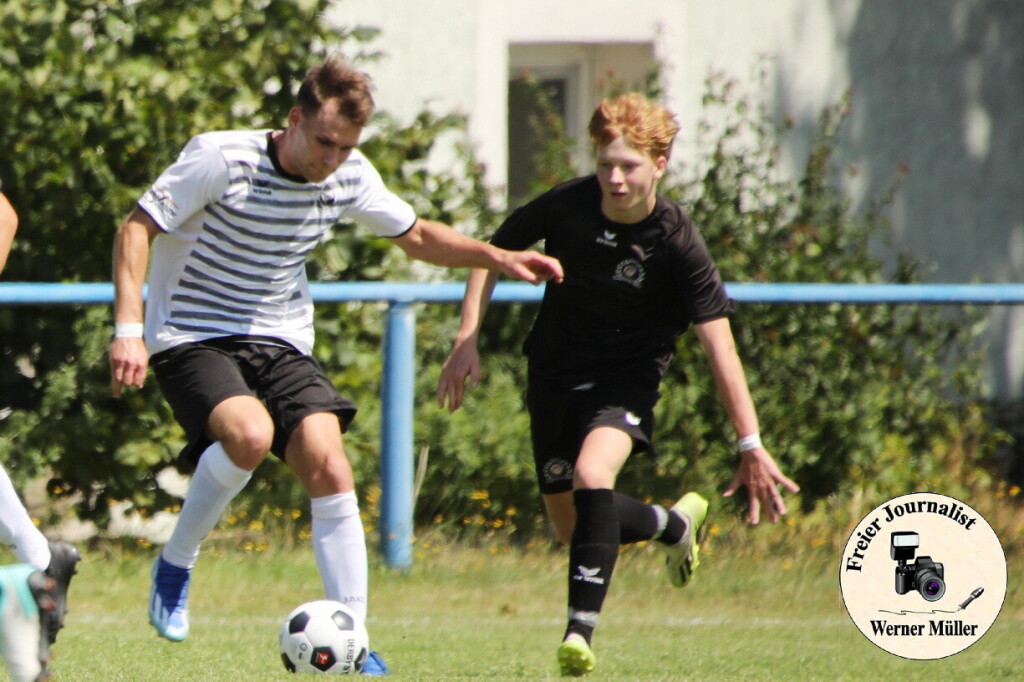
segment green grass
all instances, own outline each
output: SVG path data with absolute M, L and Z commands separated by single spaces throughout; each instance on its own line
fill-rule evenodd
M 880 650 L 863 637 L 848 618 L 839 596 L 837 564 L 826 557 L 750 559 L 720 553 L 708 557 L 690 588 L 673 590 L 661 572 L 661 556 L 648 546 L 623 553 L 594 643 L 599 665 L 591 680 L 866 680 L 1020 679 L 1024 618 L 1018 573 L 1011 564 L 1009 593 L 1000 618 L 981 640 L 960 654 L 938 661 L 906 661 Z M 72 587 L 71 612 L 55 649 L 54 679 L 79 681 L 244 680 L 288 680 L 278 657 L 276 638 L 280 619 L 299 602 L 321 597 L 319 579 L 309 550 L 249 553 L 238 550 L 207 551 L 195 571 L 192 592 L 192 635 L 179 645 L 159 639 L 147 622 L 146 607 L 152 550 L 133 553 L 108 548 L 104 553 L 89 553 Z M 547 679 L 558 677 L 554 654 L 564 627 L 566 554 L 537 548 L 522 553 L 495 542 L 481 549 L 425 542 L 418 544 L 415 567 L 401 574 L 375 564 L 371 573 L 370 630 L 373 647 L 383 652 L 396 680 Z

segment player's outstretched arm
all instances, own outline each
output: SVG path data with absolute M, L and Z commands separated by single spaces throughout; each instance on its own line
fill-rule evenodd
M 733 425 L 740 444 L 741 460 L 739 470 L 724 494 L 727 498 L 732 495 L 741 486 L 747 487 L 749 502 L 748 519 L 753 525 L 759 523 L 763 509 L 773 523 L 786 513 L 786 505 L 777 485 L 782 486 L 794 493 L 799 491 L 799 486 L 783 474 L 768 451 L 761 445 L 757 416 L 727 317 L 695 325 L 695 331 L 708 358 L 720 397 Z
M 533 251 L 508 251 L 464 235 L 444 224 L 420 218 L 409 231 L 394 240 L 410 257 L 443 266 L 481 268 L 498 271 L 515 278 L 534 284 L 539 284 L 549 280 L 562 281 L 563 273 L 559 260 Z
M 113 395 L 119 398 L 123 388 L 129 386 L 142 388 L 148 367 L 148 354 L 142 337 L 143 311 L 143 301 L 142 294 L 148 262 L 151 242 L 160 231 L 150 216 L 137 207 L 125 220 L 116 233 L 113 252 L 113 279 L 115 287 L 115 302 L 114 306 L 115 334 L 109 350 Z
M 0 191 L 0 273 L 4 269 L 18 225 L 18 218 L 17 213 L 4 194 Z
M 437 391 L 438 405 L 443 408 L 447 399 L 449 412 L 457 410 L 462 404 L 467 377 L 473 387 L 477 387 L 480 376 L 480 361 L 477 347 L 480 329 L 484 315 L 498 278 L 498 273 L 481 269 L 473 269 L 468 280 L 463 302 L 460 327 L 451 353 L 445 362 L 438 382 Z

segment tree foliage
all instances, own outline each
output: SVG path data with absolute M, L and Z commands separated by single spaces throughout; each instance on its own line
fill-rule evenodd
M 108 281 L 113 230 L 148 185 L 192 135 L 206 130 L 280 126 L 292 101 L 292 87 L 331 44 L 356 55 L 371 28 L 326 28 L 321 19 L 327 0 L 214 0 L 208 3 L 7 0 L 0 9 L 0 176 L 23 221 L 4 279 L 32 281 Z M 970 398 L 977 396 L 976 318 L 946 316 L 926 307 L 832 306 L 742 306 L 733 322 L 767 441 L 784 468 L 802 484 L 805 509 L 838 494 L 882 495 L 931 486 L 942 475 L 947 493 L 983 481 L 992 439 Z M 79 514 L 103 522 L 113 501 L 129 500 L 143 513 L 175 503 L 156 483 L 156 473 L 174 461 L 183 437 L 153 382 L 119 400 L 111 399 L 106 354 L 111 319 L 107 307 L 35 307 L 0 308 L 0 387 L 0 458 L 18 481 L 52 472 L 52 493 L 80 495 Z M 797 182 L 777 179 L 779 134 L 766 115 L 722 79 L 711 79 L 705 104 L 709 119 L 727 123 L 705 126 L 700 155 L 663 188 L 693 214 L 726 280 L 833 282 L 911 281 L 915 270 L 909 262 L 890 279 L 869 252 L 869 239 L 884 230 L 884 207 L 854 216 L 834 177 L 833 158 L 843 107 L 826 110 L 813 153 Z M 418 502 L 418 522 L 446 524 L 461 531 L 510 526 L 529 534 L 541 520 L 522 396 L 526 369 L 519 347 L 535 311 L 530 305 L 491 305 L 481 345 L 487 376 L 454 417 L 434 404 L 435 379 L 459 324 L 454 306 L 422 306 L 418 319 L 417 447 L 429 447 L 429 464 Z M 382 113 L 362 146 L 392 188 L 412 203 L 420 215 L 456 224 L 473 224 L 479 236 L 489 236 L 502 217 L 462 131 L 463 118 L 424 113 L 406 127 Z M 735 466 L 732 435 L 696 342 L 686 335 L 663 387 L 654 455 L 629 462 L 619 487 L 642 497 L 672 501 L 684 487 L 711 491 L 727 482 Z M 338 387 L 361 408 L 345 442 L 371 515 L 379 451 L 379 395 L 384 309 L 376 303 L 318 306 L 316 355 Z M 372 280 L 438 277 L 436 271 L 414 268 L 396 248 L 356 226 L 340 226 L 310 264 L 310 279 Z M 279 463 L 268 461 L 239 502 L 252 508 L 305 509 L 303 492 Z M 539 166 L 550 182 L 569 173 L 571 142 L 555 135 Z M 455 163 L 438 171 L 432 157 L 440 139 L 460 141 Z
M 96 0 L 9 0 L 0 7 L 0 168 L 4 191 L 20 213 L 21 226 L 4 279 L 28 281 L 110 281 L 112 233 L 137 199 L 192 135 L 208 130 L 280 126 L 293 102 L 292 88 L 332 44 L 356 46 L 374 33 L 369 29 L 329 29 L 321 19 L 327 0 L 229 0 L 114 3 Z M 111 500 L 128 499 L 147 509 L 170 503 L 153 481 L 155 471 L 174 456 L 182 437 L 153 383 L 119 401 L 111 399 L 106 356 L 110 325 L 109 309 L 31 307 L 0 309 L 3 356 L 0 373 L 6 419 L 0 422 L 0 456 L 18 480 L 50 471 L 58 477 L 51 489 L 82 494 L 81 514 L 102 519 Z
M 948 311 L 926 306 L 741 305 L 731 321 L 768 446 L 784 470 L 801 484 L 800 503 L 807 512 L 837 497 L 878 500 L 919 489 L 937 489 L 957 495 L 989 485 L 993 451 L 999 436 L 981 416 L 981 319 L 969 310 Z M 698 159 L 688 159 L 661 185 L 661 192 L 685 205 L 699 227 L 726 281 L 785 282 L 914 282 L 916 265 L 908 258 L 888 277 L 868 246 L 888 229 L 884 211 L 899 181 L 866 212 L 855 215 L 835 176 L 835 156 L 847 102 L 823 110 L 814 147 L 799 178 L 785 180 L 779 170 L 779 146 L 784 135 L 768 114 L 731 81 L 719 75 L 708 79 Z M 438 450 L 427 490 L 464 490 L 460 498 L 437 494 L 421 505 L 421 522 L 440 519 L 460 531 L 511 524 L 528 532 L 539 524 L 540 505 L 532 485 L 528 431 L 521 396 L 525 378 L 518 346 L 534 312 L 521 306 L 490 306 L 481 341 L 486 376 L 479 389 L 470 392 L 463 411 L 450 419 L 422 404 L 421 438 Z M 616 487 L 641 497 L 672 503 L 682 490 L 697 489 L 717 496 L 731 480 L 737 465 L 734 436 L 700 347 L 689 332 L 680 339 L 676 356 L 663 383 L 655 433 L 656 453 L 629 461 Z M 429 392 L 450 341 L 428 348 L 418 395 Z M 559 138 L 537 163 L 558 159 L 553 171 L 561 174 L 572 141 Z M 451 327 L 437 336 L 454 338 Z M 737 505 L 745 505 L 745 495 L 736 495 Z

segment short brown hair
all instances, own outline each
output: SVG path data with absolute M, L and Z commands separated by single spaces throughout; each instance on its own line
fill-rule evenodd
M 354 124 L 361 127 L 366 125 L 374 110 L 375 106 L 371 93 L 372 83 L 368 75 L 352 68 L 338 57 L 331 57 L 311 68 L 301 84 L 297 97 L 297 104 L 305 115 L 315 115 L 326 100 L 334 98 L 339 101 L 339 113 Z
M 662 106 L 638 93 L 629 93 L 612 100 L 603 100 L 595 110 L 589 124 L 588 130 L 591 143 L 597 148 L 603 147 L 622 136 L 630 146 L 655 159 L 661 156 L 670 158 L 672 145 L 679 128 L 674 115 Z

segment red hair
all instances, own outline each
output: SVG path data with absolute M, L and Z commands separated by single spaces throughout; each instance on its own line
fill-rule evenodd
M 637 93 L 629 93 L 614 100 L 603 100 L 594 111 L 588 127 L 590 140 L 595 148 L 603 147 L 622 136 L 629 145 L 654 159 L 662 156 L 670 158 L 672 145 L 679 128 L 674 115 L 662 106 Z

